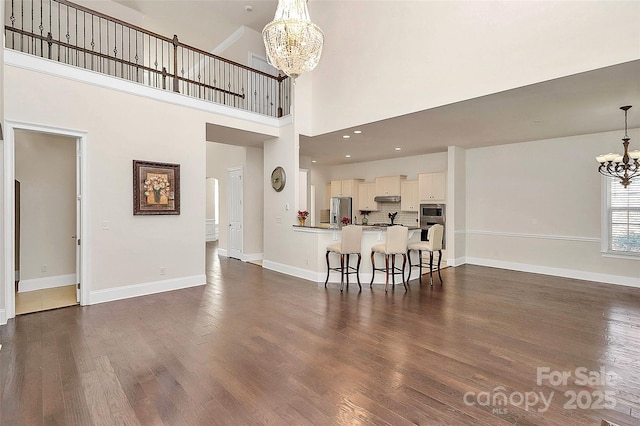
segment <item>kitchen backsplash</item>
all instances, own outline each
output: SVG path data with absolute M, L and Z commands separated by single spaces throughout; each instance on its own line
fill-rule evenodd
M 418 217 L 418 212 L 406 212 L 400 211 L 400 202 L 396 203 L 378 203 L 379 211 L 372 211 L 367 216 L 369 225 L 376 223 L 391 223 L 388 214 L 391 213 L 398 212 L 394 222 L 394 223 L 412 227 L 419 226 Z M 357 216 L 357 223 L 362 224 L 363 216 L 360 211 L 356 211 L 353 216 Z

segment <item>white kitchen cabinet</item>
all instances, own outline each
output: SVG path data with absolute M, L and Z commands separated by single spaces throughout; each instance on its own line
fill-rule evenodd
M 352 197 L 352 209 L 354 216 L 357 211 L 356 209 L 359 205 L 359 184 L 365 181 L 362 179 L 347 179 L 343 180 L 331 180 L 331 197 Z
M 395 176 L 375 177 L 376 193 L 377 196 L 400 196 L 401 190 L 401 182 L 407 178 L 403 175 L 399 175 Z
M 359 200 L 357 208 L 361 211 L 374 211 L 378 210 L 377 204 L 374 200 L 376 193 L 376 185 L 374 181 L 370 183 L 359 183 Z
M 418 174 L 419 200 L 421 202 L 425 202 L 429 203 L 434 202 L 444 202 L 446 199 L 446 172 L 423 173 Z
M 364 181 L 362 179 L 347 179 L 343 180 L 331 180 L 331 197 L 357 197 L 358 195 L 359 184 Z
M 401 211 L 416 212 L 419 210 L 419 195 L 418 180 L 413 180 L 409 181 L 405 181 L 401 182 Z

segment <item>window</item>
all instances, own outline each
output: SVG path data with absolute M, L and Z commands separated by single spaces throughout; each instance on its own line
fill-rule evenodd
M 640 181 L 638 178 L 626 188 L 621 185 L 618 179 L 608 178 L 607 183 L 606 198 L 607 202 L 606 211 L 607 226 L 606 245 L 602 249 L 611 254 L 640 256 Z

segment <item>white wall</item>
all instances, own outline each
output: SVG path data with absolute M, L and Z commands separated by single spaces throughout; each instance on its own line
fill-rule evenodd
M 4 93 L 4 35 L 0 44 L 0 94 Z M 0 285 L 0 324 L 4 324 L 6 322 L 5 293 Z M 0 96 L 0 122 L 2 133 L 6 132 L 4 121 L 4 95 Z M 0 277 L 4 277 L 5 275 L 3 258 L 4 259 L 5 254 L 4 249 L 4 244 L 0 244 Z M 4 185 L 0 185 L 0 211 L 4 212 Z M 0 148 L 0 170 L 3 171 L 4 157 L 4 150 Z M 4 227 L 0 225 L 0 241 L 5 241 Z M 4 7 L 0 7 L 0 22 L 4 23 Z M 3 214 L 1 219 L 5 219 Z M 4 136 L 4 135 L 0 139 L 1 142 Z
M 266 58 L 266 54 L 264 44 L 261 33 L 259 33 L 247 27 L 242 27 L 243 29 L 241 37 L 221 52 L 217 52 L 216 54 L 230 60 L 250 67 L 249 58 L 248 52 L 251 52 L 263 58 Z
M 5 93 L 7 119 L 87 132 L 87 171 L 88 206 L 87 236 L 89 256 L 85 264 L 88 271 L 92 293 L 102 290 L 101 301 L 116 293 L 103 293 L 132 285 L 167 282 L 175 287 L 205 283 L 204 270 L 205 170 L 205 122 L 232 125 L 236 120 L 195 109 L 125 93 L 29 70 L 5 66 L 7 82 Z M 132 159 L 174 163 L 181 164 L 181 214 L 177 216 L 133 216 L 132 211 Z M 160 266 L 166 267 L 166 275 L 160 275 Z M 109 224 L 107 231 L 102 226 L 105 221 Z
M 595 156 L 602 153 L 622 151 L 622 131 L 612 132 L 466 150 L 466 250 L 467 262 L 609 282 L 623 283 L 640 286 L 640 260 L 603 257 L 600 252 L 602 179 L 598 173 Z M 629 130 L 632 141 L 640 139 L 640 129 Z
M 640 36 L 640 2 L 494 1 L 471 2 L 451 1 L 360 1 L 326 1 L 309 3 L 311 17 L 324 31 L 326 40 L 321 62 L 313 72 L 313 135 L 320 134 L 404 114 L 640 58 L 638 43 Z
M 246 148 L 246 159 L 244 171 L 244 201 L 243 218 L 244 228 L 243 237 L 244 241 L 243 245 L 243 249 L 246 255 L 262 255 L 263 251 L 263 245 L 264 185 L 264 151 L 260 148 Z
M 466 150 L 460 147 L 450 146 L 448 150 L 447 196 L 446 229 L 448 265 L 456 266 L 464 261 L 466 254 L 466 240 L 464 232 L 466 228 L 466 213 L 467 209 L 466 200 Z
M 15 178 L 21 183 L 20 206 L 20 281 L 75 274 L 76 240 L 72 238 L 76 233 L 76 139 L 26 131 L 16 131 L 15 136 Z M 46 271 L 42 271 L 44 264 Z

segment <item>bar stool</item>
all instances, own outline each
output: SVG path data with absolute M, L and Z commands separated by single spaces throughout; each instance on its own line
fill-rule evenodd
M 410 251 L 418 251 L 419 256 L 420 282 L 421 283 L 423 261 L 422 256 L 422 251 L 428 251 L 430 256 L 429 268 L 430 278 L 430 285 L 433 286 L 433 262 L 434 252 L 438 251 L 439 254 L 437 266 L 438 275 L 442 285 L 441 267 L 444 226 L 440 224 L 435 224 L 429 228 L 427 235 L 428 241 L 422 241 L 414 243 L 408 245 L 409 269 L 409 277 L 407 281 L 410 281 L 412 265 Z
M 343 292 L 344 278 L 346 274 L 347 289 L 349 284 L 349 274 L 356 274 L 358 285 L 361 290 L 361 286 L 359 276 L 359 271 L 361 259 L 362 226 L 349 225 L 342 227 L 342 238 L 340 242 L 327 246 L 326 256 L 327 268 L 327 277 L 325 281 L 325 288 L 326 288 L 329 276 L 331 270 L 340 271 L 341 275 L 340 291 Z M 329 253 L 336 253 L 340 255 L 340 267 L 331 268 L 329 261 Z M 357 254 L 358 258 L 356 267 L 350 266 L 350 254 Z
M 395 285 L 395 274 L 402 274 L 402 281 L 406 291 L 407 287 L 404 277 L 404 269 L 406 264 L 407 258 L 408 228 L 404 226 L 398 225 L 392 226 L 386 228 L 386 240 L 384 244 L 380 244 L 372 247 L 371 250 L 372 275 L 370 287 L 372 287 L 376 270 L 386 272 L 385 293 L 388 289 L 389 273 L 392 277 L 392 284 Z M 376 268 L 374 258 L 376 252 L 385 255 L 385 268 Z M 395 266 L 395 258 L 396 254 L 401 254 L 403 257 L 402 269 Z M 389 257 L 391 257 L 391 268 L 389 268 Z

